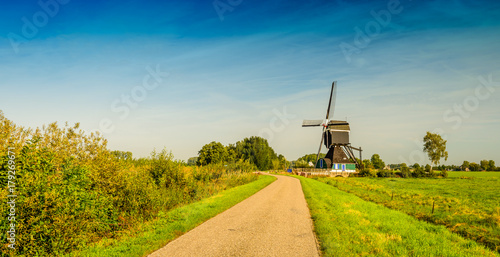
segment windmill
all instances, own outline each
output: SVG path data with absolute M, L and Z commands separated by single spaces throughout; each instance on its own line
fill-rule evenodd
M 349 141 L 350 127 L 348 121 L 334 120 L 329 118 L 334 116 L 333 115 L 335 107 L 336 91 L 337 90 L 336 81 L 333 81 L 325 120 L 304 120 L 302 126 L 303 127 L 314 127 L 323 126 L 322 133 L 316 161 L 316 168 L 320 168 L 331 169 L 337 171 L 350 171 L 354 172 L 356 167 L 362 169 L 362 164 L 361 147 L 358 148 L 352 147 Z M 323 143 L 328 150 L 328 151 L 325 157 L 321 159 L 319 157 Z M 356 159 L 353 150 L 359 151 L 360 157 L 360 162 Z

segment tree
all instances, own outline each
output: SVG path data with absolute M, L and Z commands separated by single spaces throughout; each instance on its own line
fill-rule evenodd
M 446 143 L 447 141 L 443 139 L 440 135 L 427 132 L 426 137 L 425 135 L 423 139 L 424 145 L 423 151 L 427 153 L 428 156 L 431 161 L 431 163 L 436 165 L 439 164 L 441 158 L 444 158 L 446 162 L 448 157 L 448 153 L 446 150 Z
M 383 162 L 378 154 L 374 154 L 373 156 L 372 154 L 371 161 L 375 169 L 383 169 L 385 167 L 385 163 Z
M 363 161 L 363 165 L 365 169 L 373 168 L 373 165 L 371 161 L 369 160 L 371 159 L 364 159 Z
M 479 171 L 480 169 L 480 165 L 476 163 L 472 162 L 469 167 L 470 171 Z
M 199 157 L 190 157 L 187 161 L 187 165 L 189 166 L 193 166 L 196 165 L 198 158 Z
M 413 166 L 414 170 L 412 174 L 412 176 L 416 178 L 423 177 L 425 174 L 424 168 L 422 167 L 417 163 L 416 162 Z
M 244 140 L 237 142 L 235 148 L 236 154 L 240 159 L 247 160 L 251 163 L 255 164 L 259 170 L 269 170 L 272 166 L 272 160 L 279 158 L 274 151 L 269 145 L 266 139 L 259 137 L 253 136 L 255 137 L 245 138 Z
M 206 165 L 212 163 L 223 163 L 227 158 L 228 154 L 226 149 L 220 142 L 216 142 L 214 141 L 210 143 L 203 146 L 201 150 L 199 152 L 198 151 L 199 155 L 197 162 L 198 165 Z
M 470 167 L 470 163 L 468 161 L 464 161 L 462 165 L 461 169 L 464 171 Z
M 401 175 L 403 178 L 407 178 L 411 176 L 411 172 L 410 172 L 409 168 L 406 163 L 401 163 L 400 167 L 401 171 Z
M 303 160 L 307 162 L 307 163 L 311 162 L 315 165 L 316 164 L 317 154 L 313 153 L 312 154 L 308 154 L 301 157 L 297 160 Z M 319 157 L 320 159 L 325 157 L 327 155 L 323 153 L 320 153 Z
M 496 166 L 494 161 L 492 160 L 490 160 L 489 163 L 489 169 L 487 170 L 494 171 L 496 170 Z
M 489 168 L 489 161 L 487 160 L 481 160 L 480 163 L 481 169 L 485 171 L 487 171 Z

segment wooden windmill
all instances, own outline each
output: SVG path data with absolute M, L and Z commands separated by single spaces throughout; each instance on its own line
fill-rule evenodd
M 361 153 L 362 151 L 361 147 L 358 148 L 352 147 L 349 141 L 350 129 L 349 123 L 347 121 L 335 120 L 329 118 L 333 117 L 336 95 L 336 81 L 333 81 L 325 120 L 304 120 L 302 126 L 303 127 L 316 127 L 321 126 L 323 127 L 322 131 L 321 140 L 316 161 L 316 168 L 330 169 L 336 171 L 349 171 L 354 172 L 356 167 L 361 170 L 362 166 L 362 157 Z M 323 144 L 328 148 L 328 152 L 324 158 L 319 159 L 319 155 Z M 359 151 L 360 156 L 359 163 L 354 154 L 353 150 Z

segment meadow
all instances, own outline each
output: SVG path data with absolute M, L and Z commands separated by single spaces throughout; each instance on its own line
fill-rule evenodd
M 363 200 L 355 195 L 342 191 L 331 185 L 309 178 L 298 177 L 301 182 L 314 224 L 314 229 L 319 241 L 323 256 L 498 256 L 496 253 L 482 245 L 451 232 L 443 226 L 428 223 L 399 211 L 393 210 L 372 202 Z
M 444 179 L 430 179 L 426 178 L 418 179 L 386 178 L 317 178 L 317 180 L 325 183 L 345 192 L 355 195 L 361 198 L 407 214 L 424 221 L 439 225 L 443 225 L 450 231 L 481 244 L 496 252 L 500 251 L 500 178 L 496 172 L 483 173 L 475 172 L 466 172 L 466 174 L 450 172 L 450 178 Z

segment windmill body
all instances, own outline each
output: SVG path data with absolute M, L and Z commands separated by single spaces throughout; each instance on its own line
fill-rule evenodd
M 304 120 L 302 126 L 303 127 L 323 127 L 320 144 L 317 157 L 316 168 L 326 169 L 335 172 L 355 172 L 356 168 L 362 168 L 362 163 L 357 161 L 353 150 L 359 151 L 361 161 L 361 148 L 352 147 L 349 140 L 350 134 L 350 127 L 348 121 L 334 120 L 329 120 L 330 114 L 333 118 L 336 94 L 336 84 L 335 80 L 332 84 L 332 89 L 330 95 L 330 99 L 325 120 Z M 319 155 L 323 144 L 329 150 L 324 158 L 319 159 Z

